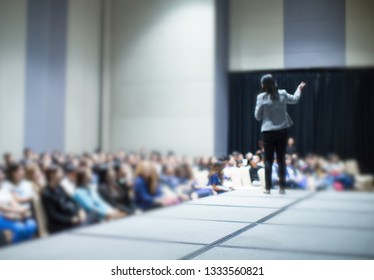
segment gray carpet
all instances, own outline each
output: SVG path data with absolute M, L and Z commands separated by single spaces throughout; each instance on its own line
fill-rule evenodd
M 260 190 L 248 189 L 241 189 L 217 196 L 209 197 L 166 208 L 155 210 L 141 215 L 70 231 L 42 239 L 26 242 L 22 244 L 0 249 L 0 259 L 374 259 L 374 193 L 336 192 L 327 192 L 311 193 L 303 191 L 288 191 L 284 197 L 274 192 L 270 195 L 264 195 Z

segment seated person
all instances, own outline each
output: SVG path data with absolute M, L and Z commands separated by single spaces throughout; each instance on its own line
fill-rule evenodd
M 122 199 L 122 207 L 124 207 L 126 212 L 130 214 L 135 212 L 136 210 L 135 198 L 134 189 L 133 174 L 132 170 L 130 166 L 125 164 L 118 164 L 114 167 L 115 173 L 115 181 L 117 185 L 122 191 L 123 196 Z
M 180 201 L 185 201 L 189 200 L 189 195 L 186 195 L 180 187 L 180 181 L 176 174 L 177 171 L 173 164 L 167 164 L 162 167 L 162 171 L 160 177 L 160 181 L 162 188 L 163 193 L 169 197 L 171 199 L 175 199 L 176 203 Z
M 231 181 L 232 171 L 236 166 L 237 163 L 234 157 L 232 156 L 231 156 L 223 158 L 225 159 L 224 161 L 220 160 L 220 161 L 222 164 L 224 166 L 222 171 L 223 177 L 224 180 Z
M 244 159 L 242 160 L 237 160 L 236 163 L 236 167 L 239 168 L 243 167 L 245 165 L 243 163 Z
M 65 167 L 65 175 L 63 179 L 61 180 L 60 184 L 63 189 L 64 189 L 65 193 L 69 195 L 69 196 L 73 196 L 74 193 L 76 188 L 76 176 L 77 170 L 75 166 L 71 163 L 67 163 Z
M 224 156 L 217 160 L 223 165 L 222 175 L 223 173 L 222 182 L 222 186 L 227 189 L 232 189 L 234 186 L 234 180 L 235 175 L 233 174 L 237 173 L 237 172 L 238 166 L 237 168 L 238 162 L 242 161 L 241 160 L 237 160 L 237 158 L 240 158 L 241 153 L 233 151 L 232 155 L 226 156 Z
M 208 172 L 209 170 L 209 158 L 205 156 L 201 157 L 200 156 L 197 160 L 195 168 L 196 168 L 196 171 L 204 171 Z
M 8 166 L 7 172 L 7 181 L 4 182 L 5 188 L 8 188 L 12 193 L 16 201 L 31 210 L 32 210 L 32 205 L 34 194 L 33 186 L 30 182 L 24 179 L 25 173 L 23 166 L 17 163 L 13 163 Z
M 74 193 L 73 197 L 76 202 L 84 209 L 89 212 L 93 212 L 99 215 L 102 219 L 109 220 L 118 218 L 124 216 L 125 214 L 117 209 L 113 208 L 112 206 L 105 202 L 99 194 L 96 189 L 91 186 L 92 178 L 92 174 L 90 169 L 82 167 L 78 170 L 77 175 L 77 188 Z
M 119 184 L 116 179 L 116 173 L 113 168 L 106 165 L 101 165 L 103 166 L 98 167 L 98 177 L 99 183 L 98 190 L 101 197 L 109 204 L 113 207 L 119 209 L 124 212 L 128 214 L 133 213 L 134 209 L 125 204 L 129 204 L 128 197 L 128 191 L 127 187 Z
M 252 152 L 248 152 L 245 156 L 245 158 L 247 161 L 247 165 L 249 165 L 249 163 L 253 156 L 253 153 Z
M 301 174 L 301 173 L 296 166 L 291 157 L 292 156 L 286 155 L 286 186 L 292 188 L 298 188 L 305 189 L 307 186 L 307 180 L 305 175 Z
M 214 193 L 213 189 L 209 186 L 207 186 L 208 182 L 208 177 L 209 171 L 206 169 L 200 170 L 197 164 L 192 168 L 191 172 L 192 172 L 191 176 L 192 180 L 192 186 L 196 193 L 191 195 L 191 199 L 195 199 L 208 196 L 215 194 Z
M 147 161 L 142 161 L 138 166 L 136 170 L 136 177 L 134 185 L 135 198 L 135 202 L 138 207 L 143 210 L 147 210 L 164 206 L 171 204 L 171 202 L 163 196 L 159 184 L 156 171 L 153 167 L 151 163 Z
M 288 155 L 296 154 L 297 152 L 297 147 L 295 145 L 295 141 L 293 137 L 289 137 L 291 138 L 288 138 L 287 142 L 286 153 Z
M 216 194 L 222 193 L 231 190 L 231 188 L 224 186 L 223 185 L 223 170 L 224 166 L 221 161 L 218 161 L 214 163 L 208 176 L 208 184 L 206 185 L 211 186 L 211 187 Z
M 3 172 L 0 168 L 0 231 L 5 232 L 5 237 L 12 237 L 11 242 L 16 243 L 30 239 L 34 236 L 37 230 L 37 225 L 34 219 L 31 218 L 31 212 L 29 208 L 24 205 L 19 204 L 15 199 L 10 190 L 8 185 L 4 184 L 3 181 L 4 177 Z
M 261 186 L 260 177 L 259 179 L 258 170 L 264 167 L 258 165 L 260 159 L 258 155 L 254 155 L 250 160 L 249 164 L 250 166 L 249 171 L 251 182 L 253 186 Z
M 173 190 L 177 189 L 178 185 L 179 185 L 179 181 L 176 175 L 176 171 L 174 166 L 170 164 L 169 164 L 162 166 L 162 171 L 160 177 L 160 182 L 169 188 Z
M 42 200 L 47 217 L 48 225 L 48 229 L 50 233 L 55 233 L 81 225 L 93 223 L 95 221 L 95 217 L 91 216 L 87 216 L 85 212 L 63 189 L 60 184 L 62 176 L 62 173 L 60 168 L 56 166 L 50 166 L 46 171 L 47 186 L 42 193 Z
M 325 163 L 324 169 L 328 172 L 328 176 L 330 179 L 335 190 L 351 190 L 353 189 L 355 184 L 354 177 L 346 172 L 344 163 L 343 162 L 339 157 L 337 154 L 332 153 L 328 155 L 328 161 L 326 165 Z
M 182 163 L 176 170 L 176 176 L 178 179 L 178 192 L 185 195 L 189 197 L 189 199 L 197 199 L 202 197 L 209 196 L 213 194 L 213 191 L 211 187 L 207 187 L 205 182 L 205 184 L 204 185 L 200 185 L 194 175 L 191 165 L 188 163 Z

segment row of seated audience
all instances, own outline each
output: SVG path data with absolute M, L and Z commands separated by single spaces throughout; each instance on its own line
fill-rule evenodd
M 38 154 L 29 149 L 25 149 L 23 158 L 18 162 L 10 153 L 4 154 L 4 163 L 0 169 L 0 245 L 19 242 L 83 226 L 112 220 L 160 207 L 177 204 L 181 202 L 226 192 L 238 187 L 233 177 L 236 170 L 243 170 L 249 178 L 253 187 L 261 187 L 264 183 L 258 173 L 264 167 L 263 150 L 260 142 L 259 149 L 255 154 L 249 153 L 245 155 L 236 152 L 218 159 L 214 157 L 198 157 L 193 159 L 186 157 L 179 157 L 169 152 L 166 156 L 154 151 L 148 154 L 143 151 L 126 154 L 122 152 L 115 154 L 98 152 L 80 155 L 63 154 L 58 152 Z M 332 155 L 327 159 L 311 154 L 300 160 L 292 139 L 289 144 L 287 159 L 287 186 L 291 188 L 307 189 L 336 188 L 350 189 L 354 183 L 351 176 L 344 172 L 344 166 L 336 155 Z M 275 159 L 272 179 L 275 187 L 278 183 L 277 164 Z

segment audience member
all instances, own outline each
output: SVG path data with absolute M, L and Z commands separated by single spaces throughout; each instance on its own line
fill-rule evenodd
M 264 168 L 258 165 L 260 159 L 258 155 L 256 155 L 252 157 L 249 164 L 250 166 L 249 171 L 251 182 L 253 186 L 261 186 L 262 184 L 259 177 L 258 172 L 259 169 Z
M 32 185 L 29 181 L 25 180 L 25 173 L 24 168 L 21 164 L 17 163 L 13 163 L 8 166 L 7 171 L 7 181 L 4 182 L 5 188 L 9 189 L 12 193 L 16 201 L 32 211 L 32 205 L 34 194 L 34 190 Z
M 136 177 L 134 185 L 135 197 L 135 202 L 138 207 L 143 210 L 147 210 L 160 207 L 165 206 L 169 204 L 167 199 L 163 196 L 158 180 L 156 171 L 150 162 L 146 161 L 141 161 L 136 170 Z
M 124 211 L 130 214 L 134 213 L 136 210 L 135 198 L 134 189 L 134 184 L 133 173 L 129 165 L 122 163 L 120 163 L 115 166 L 114 171 L 115 169 L 115 179 L 116 183 L 118 186 L 122 191 L 122 207 Z
M 100 167 L 99 176 L 99 182 L 98 187 L 99 195 L 109 204 L 114 208 L 118 209 L 129 215 L 130 209 L 124 204 L 129 203 L 129 197 L 128 190 L 126 186 L 122 186 L 118 184 L 116 178 L 116 174 L 113 168 L 105 164 Z
M 291 158 L 291 156 L 287 154 L 286 157 L 286 187 L 293 188 L 298 188 L 305 189 L 307 186 L 307 179 L 305 175 L 301 174 L 301 172 L 297 169 L 296 160 Z
M 73 195 L 74 200 L 84 209 L 89 212 L 93 212 L 99 215 L 101 219 L 110 220 L 122 217 L 126 214 L 121 211 L 111 206 L 106 202 L 103 199 L 99 194 L 97 190 L 92 185 L 92 173 L 90 169 L 82 167 L 78 170 L 77 177 L 77 188 Z
M 211 186 L 215 193 L 219 194 L 225 192 L 229 191 L 231 189 L 228 187 L 224 186 L 223 173 L 224 165 L 221 161 L 217 161 L 213 166 L 210 171 L 209 174 L 208 186 Z
M 286 150 L 286 154 L 290 155 L 295 154 L 297 154 L 297 147 L 295 145 L 295 141 L 293 137 L 289 137 L 291 138 L 288 138 Z
M 30 208 L 17 202 L 14 196 L 12 195 L 9 183 L 8 185 L 4 183 L 4 175 L 2 170 L 0 170 L 0 232 L 6 232 L 10 231 L 12 236 L 12 243 L 16 243 L 30 239 L 33 237 L 37 230 L 37 225 L 35 221 L 32 217 Z M 9 237 L 9 233 L 3 233 Z
M 64 190 L 61 186 L 62 173 L 60 167 L 56 166 L 51 166 L 46 170 L 47 186 L 42 193 L 42 199 L 48 220 L 48 229 L 50 233 L 55 233 L 81 225 L 94 222 L 97 218 L 93 216 L 87 217 L 85 212 Z
M 69 163 L 65 165 L 65 175 L 61 181 L 60 183 L 62 188 L 63 188 L 66 193 L 67 194 L 72 197 L 73 196 L 76 189 L 77 177 L 77 168 L 73 163 Z

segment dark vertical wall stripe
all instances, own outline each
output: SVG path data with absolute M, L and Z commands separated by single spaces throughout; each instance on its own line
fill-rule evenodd
M 47 129 L 48 133 L 47 138 L 47 145 L 48 149 L 53 149 L 55 148 L 62 150 L 64 149 L 65 129 L 65 90 L 66 72 L 67 22 L 67 6 L 68 0 L 50 0 L 50 7 L 49 52 L 49 77 L 48 81 L 49 97 L 49 105 L 47 109 L 48 114 L 47 121 Z M 56 147 L 54 146 L 56 142 Z
M 47 0 L 44 1 L 28 0 L 27 37 L 26 69 L 25 96 L 25 131 L 24 135 L 25 139 L 25 145 L 34 148 L 40 149 L 45 146 L 46 128 L 45 124 L 46 116 L 47 98 L 47 83 L 48 69 L 47 65 L 48 41 L 48 9 Z
M 215 0 L 216 17 L 215 22 L 215 71 L 215 105 L 214 112 L 215 110 L 214 139 L 214 152 L 217 157 L 227 153 L 228 145 L 228 57 L 229 27 L 228 21 L 229 19 L 229 5 L 228 0 Z
M 345 0 L 284 0 L 284 30 L 285 68 L 329 67 L 340 66 L 345 66 Z
M 67 10 L 68 0 L 28 0 L 27 50 L 25 104 L 25 145 L 39 151 L 50 151 L 55 149 L 64 150 L 65 110 L 65 86 L 66 64 Z

